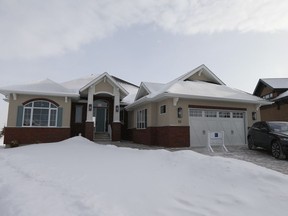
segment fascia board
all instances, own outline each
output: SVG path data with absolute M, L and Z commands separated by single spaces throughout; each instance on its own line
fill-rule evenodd
M 151 101 L 151 99 L 146 96 L 142 98 L 140 98 L 140 99 L 125 107 L 126 110 L 129 111 L 138 106 L 142 105 L 144 103 Z
M 60 93 L 54 92 L 56 93 L 50 92 L 42 92 L 36 91 L 38 92 L 30 91 L 7 91 L 3 92 L 5 91 L 0 91 L 3 95 L 9 95 L 15 93 L 15 94 L 28 95 L 37 95 L 50 96 L 69 97 L 73 98 L 77 98 L 81 95 L 74 93 Z
M 269 101 L 264 100 L 258 101 L 249 100 L 241 99 L 231 99 L 223 98 L 207 97 L 190 95 L 176 94 L 167 93 L 163 93 L 161 94 L 156 96 L 152 99 L 149 101 L 156 101 L 161 100 L 168 97 L 175 98 L 175 97 L 189 99 L 209 100 L 213 101 L 217 101 L 234 102 L 243 103 L 254 104 L 269 105 L 274 103 Z

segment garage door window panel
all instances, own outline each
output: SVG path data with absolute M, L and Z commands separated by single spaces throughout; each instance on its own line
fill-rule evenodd
M 220 112 L 219 113 L 219 118 L 230 118 L 231 117 L 231 113 L 230 112 L 222 111 Z
M 217 116 L 217 112 L 215 111 L 205 111 L 205 117 L 216 118 Z
M 244 118 L 244 113 L 242 112 L 233 112 L 233 118 Z
M 190 109 L 189 111 L 189 115 L 192 117 L 202 117 L 203 115 L 203 114 L 202 110 L 196 110 Z

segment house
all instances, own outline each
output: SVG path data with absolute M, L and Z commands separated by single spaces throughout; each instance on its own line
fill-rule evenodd
M 106 73 L 61 83 L 56 83 L 50 80 L 46 80 L 32 84 L 11 86 L 0 88 L 0 93 L 4 94 L 9 104 L 8 118 L 4 143 L 9 143 L 16 141 L 21 144 L 43 142 L 52 142 L 61 140 L 80 134 L 91 140 L 96 139 L 98 135 L 105 134 L 113 141 L 118 141 L 124 139 L 143 144 L 171 147 L 203 146 L 207 144 L 208 131 L 224 131 L 226 145 L 245 144 L 247 128 L 261 118 L 258 109 L 263 105 L 271 104 L 270 102 L 242 91 L 227 86 L 211 71 L 204 65 L 202 65 L 166 84 L 142 82 L 140 87 Z
M 56 83 L 48 79 L 43 81 L 30 84 L 4 87 L 0 89 L 0 92 L 5 95 L 6 99 L 9 103 L 7 127 L 5 129 L 4 143 L 19 142 L 19 144 L 60 141 L 80 134 L 91 140 L 94 139 L 95 134 L 109 134 L 110 139 L 114 141 L 121 141 L 121 134 L 124 129 L 124 122 L 126 117 L 124 107 L 132 102 L 139 87 L 120 79 L 110 76 L 107 72 L 99 75 L 94 75 L 62 83 Z
M 268 78 L 264 79 L 259 79 L 259 80 L 256 86 L 253 94 L 256 96 L 266 99 L 275 103 L 267 105 L 261 107 L 260 109 L 261 117 L 262 120 L 269 120 L 288 121 L 288 78 Z

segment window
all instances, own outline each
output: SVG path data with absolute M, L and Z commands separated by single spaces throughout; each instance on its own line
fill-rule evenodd
M 166 112 L 166 105 L 162 105 L 161 107 L 160 105 L 160 114 L 165 114 Z
M 75 123 L 82 123 L 82 119 L 83 105 L 76 105 L 75 112 Z
M 189 112 L 190 116 L 193 117 L 202 117 L 202 110 L 196 110 L 190 109 Z
M 121 106 L 120 109 L 120 122 L 124 123 L 125 121 L 125 111 L 124 107 Z
M 269 99 L 273 98 L 273 93 L 270 93 L 263 96 L 264 99 Z
M 244 118 L 244 113 L 242 112 L 233 112 L 233 118 Z
M 137 122 L 136 120 L 137 128 L 139 129 L 143 129 L 147 128 L 147 109 L 145 109 L 137 111 Z
M 230 112 L 226 111 L 220 111 L 219 114 L 219 118 L 230 118 Z
M 34 101 L 29 103 L 24 106 L 24 112 L 22 124 L 23 126 L 44 127 L 56 127 L 57 123 L 58 107 L 52 103 L 48 101 L 43 101 L 38 100 L 40 101 Z
M 209 110 L 205 111 L 205 117 L 209 117 L 216 118 L 217 116 L 217 112 L 215 111 L 214 111 Z

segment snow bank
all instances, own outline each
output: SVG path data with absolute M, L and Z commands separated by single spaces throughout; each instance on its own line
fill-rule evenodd
M 233 159 L 206 156 L 190 151 L 171 152 L 163 150 L 140 150 L 110 146 L 98 145 L 80 137 L 76 137 L 62 142 L 49 144 L 38 144 L 10 149 L 0 149 L 0 209 L 1 215 L 10 216 L 51 216 L 59 215 L 66 216 L 80 215 L 87 216 L 147 216 L 206 215 L 220 216 L 254 215 L 268 216 L 286 215 L 288 208 L 288 193 L 287 176 L 246 162 Z
M 0 137 L 0 148 L 3 148 L 5 146 L 4 143 L 4 137 Z

